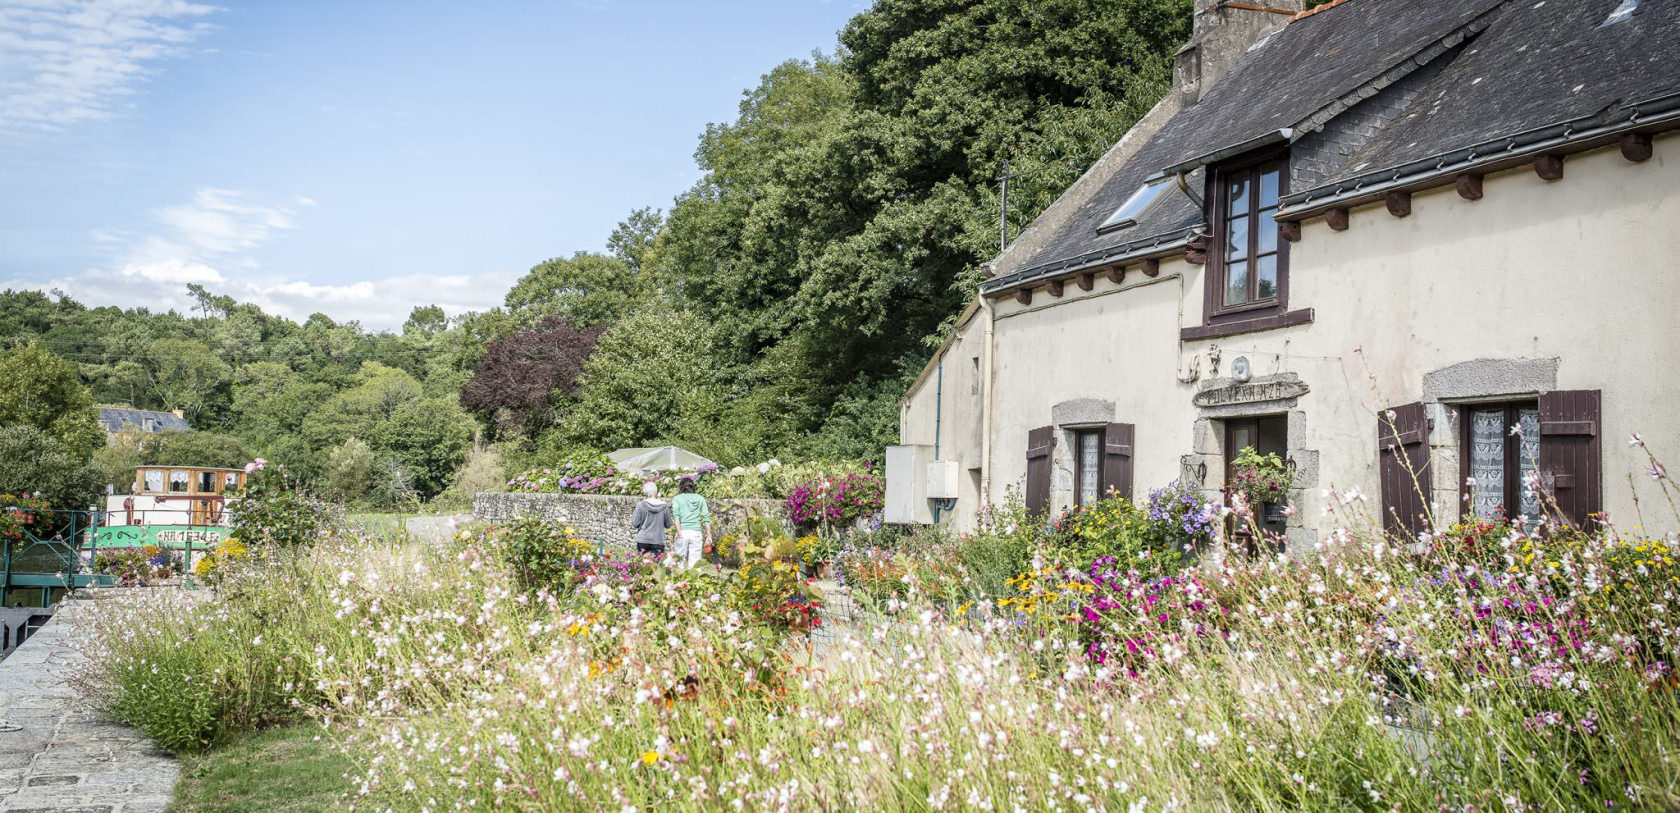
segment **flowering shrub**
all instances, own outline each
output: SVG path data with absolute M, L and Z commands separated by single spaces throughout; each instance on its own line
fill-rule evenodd
M 220 542 L 213 550 L 203 555 L 193 567 L 193 574 L 211 585 L 219 582 L 226 572 L 247 555 L 248 549 L 236 538 L 230 537 Z
M 874 514 L 883 508 L 885 481 L 883 476 L 867 471 L 832 477 L 810 477 L 792 488 L 785 500 L 785 510 L 788 520 L 797 525 L 821 523 L 844 525 Z
M 1079 570 L 1038 562 L 1021 571 L 992 614 L 923 601 L 924 567 L 961 568 L 963 538 L 881 537 L 839 555 L 849 586 L 903 584 L 888 622 L 823 623 L 824 645 L 808 649 L 784 642 L 821 618 L 789 562 L 765 558 L 788 538 L 749 520 L 740 532 L 745 573 L 731 581 L 609 556 L 590 560 L 569 592 L 519 592 L 491 537 L 466 533 L 450 548 L 330 541 L 301 551 L 296 569 L 232 567 L 229 590 L 190 613 L 168 595 L 115 601 L 88 638 L 92 688 L 107 708 L 172 748 L 195 749 L 228 733 L 307 712 L 329 717 L 359 756 L 352 794 L 358 808 L 451 810 L 532 809 L 559 799 L 578 809 L 785 810 L 1667 810 L 1680 808 L 1672 767 L 1680 761 L 1674 662 L 1680 653 L 1674 540 L 1496 535 L 1475 561 L 1361 528 L 1339 529 L 1300 557 L 1228 558 L 1180 574 L 1152 575 L 1106 559 Z
M 1060 517 L 1055 524 L 1058 531 L 1056 552 L 1067 566 L 1077 569 L 1086 569 L 1099 559 L 1118 560 L 1121 567 L 1132 568 L 1148 573 L 1161 573 L 1177 567 L 1182 552 L 1171 545 L 1159 522 L 1151 519 L 1146 511 L 1125 497 L 1111 497 L 1076 508 Z
M 0 539 L 15 540 L 23 538 L 25 529 L 34 529 L 50 522 L 50 504 L 36 494 L 0 494 Z
M 1176 480 L 1166 486 L 1150 492 L 1145 508 L 1151 531 L 1162 549 L 1188 552 L 1212 541 L 1218 534 L 1223 516 L 1219 505 L 1207 499 L 1200 490 L 1186 483 Z
M 149 584 L 158 576 L 160 569 L 154 562 L 155 557 L 140 548 L 122 548 L 98 551 L 94 556 L 92 564 L 94 571 L 100 574 L 114 576 L 119 586 L 141 586 Z
M 664 472 L 656 474 L 639 474 L 621 469 L 604 455 L 575 455 L 554 466 L 532 468 L 508 481 L 507 485 L 511 491 L 538 493 L 572 493 L 629 496 L 641 496 L 643 483 L 651 480 L 657 483 L 662 493 L 674 493 L 677 489 L 678 479 L 684 476 L 698 476 L 692 472 Z
M 247 466 L 246 486 L 227 507 L 231 535 L 260 550 L 297 549 L 314 543 L 338 522 L 339 515 L 333 506 L 308 494 L 299 483 L 293 482 L 279 466 L 269 468 L 264 460 L 259 459 Z
M 565 528 L 545 519 L 533 517 L 521 517 L 505 527 L 492 531 L 487 538 L 499 542 L 501 554 L 518 587 L 526 592 L 544 589 L 554 592 L 569 590 L 580 580 L 581 574 L 597 551 L 594 543 L 578 538 L 572 528 Z
M 1276 502 L 1284 500 L 1294 480 L 1293 472 L 1276 453 L 1261 455 L 1252 447 L 1243 447 L 1233 462 L 1231 489 L 1244 495 L 1250 504 L 1257 505 L 1264 502 Z
M 1093 562 L 1087 574 L 1090 586 L 1076 614 L 1087 656 L 1097 663 L 1116 666 L 1133 676 L 1157 661 L 1172 662 L 1186 656 L 1206 639 L 1220 637 L 1228 612 L 1193 573 L 1163 576 L 1144 575 L 1135 569 L 1115 569 L 1125 564 L 1108 558 Z
M 801 578 L 797 564 L 789 561 L 757 558 L 745 561 L 729 582 L 731 603 L 739 610 L 765 623 L 778 632 L 807 632 L 820 624 L 818 613 L 820 601 L 818 592 Z

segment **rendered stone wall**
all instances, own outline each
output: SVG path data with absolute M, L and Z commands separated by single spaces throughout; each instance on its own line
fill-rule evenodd
M 612 547 L 630 548 L 633 544 L 634 533 L 628 525 L 639 498 L 623 496 L 486 492 L 475 495 L 473 519 L 480 522 L 505 523 L 520 517 L 535 516 L 553 520 L 573 529 L 580 538 L 603 542 Z M 754 511 L 781 519 L 784 505 L 778 500 L 714 500 L 709 500 L 714 520 L 726 522 Z

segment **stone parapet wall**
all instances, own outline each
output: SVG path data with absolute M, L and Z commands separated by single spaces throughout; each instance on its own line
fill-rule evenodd
M 572 528 L 578 537 L 604 543 L 612 547 L 631 548 L 634 534 L 628 525 L 639 497 L 572 494 L 486 492 L 475 495 L 473 515 L 475 521 L 501 524 L 521 517 L 532 516 L 550 519 Z M 778 500 L 726 500 L 710 499 L 714 521 L 726 521 L 735 517 L 743 518 L 754 511 L 766 516 L 783 517 L 783 502 Z

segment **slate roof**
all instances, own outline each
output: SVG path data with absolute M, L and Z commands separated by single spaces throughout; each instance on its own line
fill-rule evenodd
M 1179 112 L 1073 215 L 1057 225 L 1041 248 L 1014 272 L 985 282 L 987 292 L 1070 269 L 1175 246 L 1204 229 L 1202 213 L 1179 191 L 1171 188 L 1130 227 L 1100 235 L 1096 228 L 1147 180 L 1170 170 L 1191 170 L 1240 149 L 1299 140 L 1326 127 L 1357 104 L 1414 74 L 1426 82 L 1405 108 L 1344 160 L 1287 197 L 1286 202 L 1325 195 L 1374 170 L 1395 167 L 1503 137 L 1532 132 L 1571 118 L 1617 115 L 1614 106 L 1680 94 L 1680 0 L 1645 0 L 1627 21 L 1600 27 L 1623 0 L 1350 0 L 1295 20 L 1255 46 L 1201 100 Z M 1198 196 L 1203 195 L 1203 176 L 1199 169 L 1185 179 Z
M 147 427 L 147 420 L 154 421 L 152 431 L 176 430 L 185 431 L 192 429 L 187 421 L 171 412 L 163 411 L 150 411 L 119 407 L 99 407 L 99 421 L 108 432 L 121 431 L 125 422 L 143 430 Z

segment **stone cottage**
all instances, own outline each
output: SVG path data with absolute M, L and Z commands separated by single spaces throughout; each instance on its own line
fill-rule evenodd
M 1603 511 L 1621 525 L 1673 526 L 1648 474 L 1647 449 L 1629 444 L 1636 432 L 1658 457 L 1680 465 L 1680 324 L 1680 3 L 1675 0 L 1341 0 L 1306 11 L 1284 0 L 1244 4 L 1196 0 L 1194 39 L 1179 53 L 1173 91 L 993 261 L 976 299 L 903 401 L 889 520 L 973 526 L 977 508 L 1019 488 L 1032 509 L 1055 512 L 1112 490 L 1135 496 L 1179 478 L 1216 493 L 1225 487 L 1234 453 L 1246 446 L 1285 457 L 1295 470 L 1294 513 L 1267 521 L 1298 550 L 1328 529 L 1322 489 L 1360 492 L 1391 529 L 1419 530 L 1426 514 L 1452 522 L 1466 513 L 1535 516 L 1542 508 L 1535 481 L 1576 525 Z

